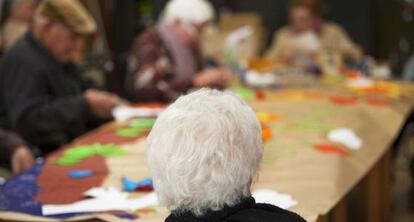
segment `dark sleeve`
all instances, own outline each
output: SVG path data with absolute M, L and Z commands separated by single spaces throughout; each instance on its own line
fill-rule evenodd
M 19 136 L 14 133 L 0 129 L 0 165 L 5 167 L 10 168 L 11 164 L 11 158 L 15 150 L 20 146 L 26 145 L 26 144 Z
M 8 71 L 5 79 L 5 83 L 8 87 L 4 91 L 4 101 L 12 128 L 30 142 L 37 144 L 47 144 L 49 145 L 66 142 L 65 140 L 73 139 L 68 137 L 75 137 L 84 132 L 84 125 L 89 115 L 89 108 L 86 99 L 83 95 L 63 97 L 64 98 L 52 98 L 48 92 L 49 88 L 46 77 L 41 71 L 33 71 L 33 67 L 29 67 L 24 64 Z

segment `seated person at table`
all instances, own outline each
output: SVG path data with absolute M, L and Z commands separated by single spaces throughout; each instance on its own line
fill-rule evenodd
M 131 81 L 128 81 L 132 100 L 143 102 L 168 102 L 174 100 L 183 93 L 194 87 L 212 86 L 223 87 L 227 85 L 230 80 L 230 74 L 227 70 L 218 68 L 205 68 L 203 62 L 200 50 L 200 43 L 203 31 L 214 15 L 213 7 L 205 0 L 172 0 L 167 3 L 164 14 L 159 24 L 155 27 L 150 29 L 136 38 L 129 61 L 129 70 Z
M 315 60 L 317 55 L 324 52 L 333 52 L 338 53 L 343 59 L 357 61 L 361 59 L 361 51 L 352 41 L 345 32 L 339 25 L 329 22 L 324 21 L 322 17 L 321 4 L 319 0 L 294 0 L 290 9 L 290 25 L 276 32 L 272 45 L 266 54 L 267 58 L 278 59 L 293 63 L 304 63 L 301 61 L 311 61 Z
M 43 0 L 36 12 L 34 24 L 30 31 L 11 48 L 2 59 L 0 63 L 0 126 L 16 131 L 29 143 L 40 147 L 44 151 L 50 151 L 88 131 L 99 122 L 111 116 L 111 108 L 121 101 L 117 96 L 104 92 L 91 89 L 87 90 L 75 65 L 71 62 L 73 53 L 78 41 L 82 35 L 91 34 L 96 31 L 96 26 L 92 18 L 77 0 Z
M 37 0 L 12 0 L 11 3 L 10 12 L 10 16 L 7 20 L 2 28 L 2 37 L 3 45 L 7 51 L 14 43 L 26 33 L 29 27 L 32 22 L 34 13 L 36 8 Z
M 251 194 L 250 188 L 263 155 L 263 145 L 261 137 L 261 127 L 253 110 L 242 100 L 233 94 L 220 92 L 216 90 L 202 89 L 179 99 L 165 110 L 158 118 L 148 138 L 148 162 L 154 182 L 154 186 L 160 203 L 168 207 L 172 212 L 165 221 L 170 222 L 198 221 L 209 222 L 227 221 L 272 222 L 305 222 L 300 216 L 272 205 L 264 204 L 257 204 Z
M 30 168 L 34 163 L 34 157 L 30 149 L 26 144 L 19 136 L 14 133 L 0 129 L 0 166 L 11 170 L 15 174 L 21 173 L 21 172 Z

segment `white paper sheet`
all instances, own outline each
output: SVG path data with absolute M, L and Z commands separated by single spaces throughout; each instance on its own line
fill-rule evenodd
M 328 138 L 330 141 L 339 143 L 344 145 L 348 148 L 352 150 L 356 150 L 360 149 L 363 143 L 362 141 L 356 134 L 353 130 L 345 128 L 340 128 L 330 131 L 328 134 Z
M 112 110 L 112 114 L 114 118 L 117 122 L 124 122 L 128 120 L 128 119 L 140 117 L 156 117 L 165 109 L 161 108 L 139 108 L 127 106 L 117 106 Z
M 156 194 L 154 193 L 149 194 L 141 198 L 132 199 L 128 199 L 128 195 L 123 192 L 119 191 L 115 188 L 94 188 L 86 192 L 85 191 L 85 196 L 92 196 L 96 198 L 92 199 L 88 199 L 71 204 L 61 205 L 42 205 L 42 212 L 44 216 L 63 214 L 70 213 L 89 213 L 93 212 L 114 211 L 118 210 L 121 211 L 134 211 L 145 208 L 156 206 L 158 205 L 158 199 Z
M 262 189 L 264 190 L 258 190 L 254 191 L 252 195 L 255 199 L 257 204 L 258 203 L 262 203 L 271 204 L 279 207 L 283 209 L 288 209 L 298 204 L 299 203 L 290 196 L 290 195 L 286 194 L 282 194 L 272 190 Z
M 252 27 L 248 25 L 247 25 L 233 31 L 230 33 L 228 35 L 225 41 L 228 48 L 234 49 L 234 47 L 238 47 L 241 43 L 250 37 L 251 37 L 254 32 Z
M 360 77 L 356 79 L 347 80 L 347 82 L 346 84 L 348 87 L 357 89 L 370 87 L 374 86 L 375 82 L 371 79 L 366 77 Z
M 246 74 L 246 81 L 249 85 L 254 86 L 268 86 L 273 84 L 276 82 L 276 78 L 274 74 L 270 72 L 268 73 L 261 73 L 254 71 L 248 71 Z

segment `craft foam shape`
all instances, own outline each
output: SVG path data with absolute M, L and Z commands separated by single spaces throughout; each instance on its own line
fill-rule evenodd
M 130 127 L 135 128 L 151 128 L 155 123 L 155 119 L 145 118 L 139 118 L 141 119 L 136 119 L 132 120 L 129 124 Z
M 124 122 L 128 120 L 128 119 L 140 117 L 152 117 L 157 116 L 165 109 L 161 108 L 141 108 L 126 106 L 116 106 L 112 111 L 112 115 L 116 121 L 117 122 Z
M 120 191 L 115 187 L 94 187 L 89 190 L 85 192 L 84 191 L 84 196 L 91 197 L 98 199 L 127 199 L 128 197 L 128 193 L 127 193 Z
M 252 195 L 256 201 L 258 203 L 262 203 L 271 204 L 279 207 L 283 209 L 288 209 L 298 204 L 298 201 L 294 200 L 290 195 L 286 194 L 282 194 L 272 190 L 266 189 L 262 189 L 264 190 L 258 190 L 254 191 Z
M 137 191 L 138 190 L 143 189 L 140 191 L 152 191 L 153 189 L 153 182 L 151 178 L 147 178 L 143 179 L 138 182 L 133 181 L 125 177 L 123 179 L 122 177 L 123 190 L 129 192 Z
M 338 146 L 334 144 L 318 144 L 314 145 L 314 147 L 321 152 L 326 153 L 330 153 L 342 155 L 342 156 L 347 157 L 351 156 L 351 154 L 349 150 Z
M 145 130 L 141 128 L 125 128 L 123 129 L 119 129 L 116 131 L 116 135 L 120 137 L 136 137 Z
M 91 176 L 93 175 L 93 171 L 89 170 L 74 170 L 69 172 L 69 176 L 76 179 L 79 179 Z
M 353 130 L 346 128 L 340 128 L 330 131 L 328 134 L 328 139 L 333 142 L 339 143 L 344 145 L 348 148 L 352 150 L 359 150 L 361 147 L 363 142 L 362 141 L 355 133 Z

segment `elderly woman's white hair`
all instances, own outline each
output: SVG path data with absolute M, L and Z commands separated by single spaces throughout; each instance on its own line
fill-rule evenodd
M 242 198 L 251 196 L 250 187 L 262 158 L 263 152 L 263 144 L 261 138 L 261 127 L 253 110 L 242 100 L 237 96 L 231 93 L 225 93 L 209 89 L 202 89 L 180 98 L 166 109 L 158 118 L 148 138 L 148 163 L 151 170 L 156 191 L 161 203 L 175 212 L 189 211 L 199 216 L 210 210 L 218 210 L 226 206 L 232 206 L 238 203 Z
M 170 0 L 167 4 L 164 10 L 164 14 L 162 18 L 162 22 L 171 23 L 177 20 L 184 22 L 187 22 L 197 24 L 208 22 L 214 18 L 214 9 L 212 5 L 208 1 L 204 0 Z

